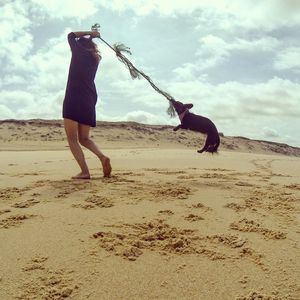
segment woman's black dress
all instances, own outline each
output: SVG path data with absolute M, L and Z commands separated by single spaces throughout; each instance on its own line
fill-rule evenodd
M 96 127 L 96 114 L 95 107 L 97 100 L 97 93 L 94 81 L 98 66 L 98 62 L 94 56 L 81 45 L 78 42 L 75 34 L 72 32 L 68 34 L 68 41 L 72 52 L 72 56 L 69 71 L 68 79 L 63 106 L 63 118 L 71 119 L 81 124 L 88 125 L 92 127 Z

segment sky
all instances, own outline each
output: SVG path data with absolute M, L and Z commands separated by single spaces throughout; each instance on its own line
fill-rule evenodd
M 99 23 L 102 38 L 111 44 L 123 43 L 131 49 L 132 55 L 127 56 L 134 65 L 148 75 L 159 88 L 167 92 L 182 103 L 194 103 L 193 112 L 213 119 L 219 131 L 228 136 L 241 136 L 278 142 L 300 147 L 300 0 L 294 0 L 125 0 L 15 0 L 0 0 L 0 119 L 61 119 L 63 102 L 71 54 L 67 40 L 67 34 L 72 31 L 87 31 L 95 23 Z M 167 114 L 168 101 L 154 90 L 144 78 L 132 80 L 127 69 L 116 57 L 113 51 L 98 39 L 97 42 L 102 58 L 95 81 L 98 93 L 97 121 L 134 121 L 147 124 L 161 124 L 178 125 L 178 118 L 170 118 Z

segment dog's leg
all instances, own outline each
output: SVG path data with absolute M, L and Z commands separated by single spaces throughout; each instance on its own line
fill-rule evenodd
M 208 152 L 212 153 L 216 153 L 218 149 L 220 143 L 219 136 L 220 135 L 208 135 L 204 146 L 202 149 L 197 151 L 199 153 L 201 153 L 205 151 Z
M 178 129 L 182 128 L 182 125 L 181 124 L 177 125 L 177 126 L 173 128 L 173 131 L 177 131 Z
M 199 153 L 204 153 L 202 152 L 206 151 L 206 148 L 204 147 L 201 149 L 196 151 Z
M 207 136 L 205 144 L 203 148 L 199 150 L 197 150 L 198 153 L 202 153 L 207 150 L 210 144 L 209 139 Z

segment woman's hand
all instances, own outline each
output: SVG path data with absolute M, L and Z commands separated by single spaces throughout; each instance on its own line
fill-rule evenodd
M 92 38 L 100 38 L 100 32 L 96 31 L 92 31 L 90 35 Z
M 75 34 L 76 38 L 80 38 L 80 37 L 88 35 L 93 38 L 100 38 L 100 33 L 97 31 L 83 31 L 81 32 L 72 32 Z

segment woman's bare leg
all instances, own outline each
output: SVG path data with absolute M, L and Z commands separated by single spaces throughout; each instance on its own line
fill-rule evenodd
M 78 136 L 80 144 L 87 148 L 88 149 L 96 155 L 100 160 L 102 164 L 104 177 L 110 177 L 111 172 L 112 170 L 109 157 L 105 156 L 94 142 L 89 136 L 90 126 L 82 124 L 78 124 Z
M 68 119 L 64 119 L 64 124 L 65 130 L 67 137 L 69 146 L 72 153 L 74 157 L 78 163 L 81 169 L 81 173 L 71 178 L 76 179 L 89 179 L 90 175 L 88 167 L 85 160 L 84 154 L 79 144 L 78 139 L 78 134 L 79 124 L 76 122 L 72 120 Z

